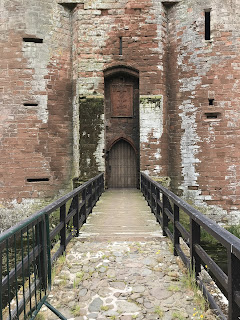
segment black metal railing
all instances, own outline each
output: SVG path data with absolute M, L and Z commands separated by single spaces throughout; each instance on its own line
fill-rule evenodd
M 236 320 L 240 320 L 240 239 L 239 239 L 192 207 L 173 193 L 161 185 L 150 178 L 145 174 L 141 172 L 141 190 L 157 220 L 161 224 L 163 231 L 163 235 L 168 236 L 174 244 L 174 254 L 179 255 L 186 266 L 195 273 L 197 282 L 212 308 L 215 309 L 220 319 Z M 203 248 L 202 243 L 202 236 L 205 232 L 219 242 L 226 251 L 227 269 L 226 274 L 222 269 Z M 200 274 L 204 268 L 214 281 L 217 286 L 228 300 L 228 317 L 227 319 L 222 310 L 209 291 Z M 187 216 L 188 226 L 182 222 L 182 215 Z
M 58 257 L 64 253 L 67 245 L 74 236 L 78 236 L 81 226 L 85 223 L 87 218 L 100 196 L 104 190 L 104 175 L 100 174 L 38 212 L 29 218 L 6 231 L 0 235 L 0 273 L 1 277 L 0 286 L 0 320 L 25 318 L 23 319 L 34 319 L 43 304 L 44 304 L 62 319 L 66 319 L 46 301 L 49 292 L 51 288 L 52 264 Z

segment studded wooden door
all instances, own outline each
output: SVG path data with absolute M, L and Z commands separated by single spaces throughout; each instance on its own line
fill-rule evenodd
M 120 140 L 112 147 L 109 153 L 109 188 L 136 188 L 138 179 L 137 178 L 137 167 L 136 154 L 134 149 L 129 143 L 124 140 Z

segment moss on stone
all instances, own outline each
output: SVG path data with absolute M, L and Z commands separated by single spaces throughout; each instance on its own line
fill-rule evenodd
M 166 188 L 169 188 L 171 180 L 170 177 L 166 176 L 162 177 L 151 177 L 153 180 L 159 183 Z
M 162 104 L 162 96 L 160 95 L 145 95 L 147 96 L 142 95 L 141 97 L 140 95 L 140 104 L 144 106 L 154 105 L 155 107 L 160 108 L 161 108 Z
M 80 170 L 80 175 L 79 179 L 83 182 L 88 180 L 93 177 L 99 173 L 97 162 L 94 154 L 96 151 L 98 146 L 101 133 L 103 129 L 104 100 L 103 96 L 81 96 L 79 100 L 79 112 L 80 134 L 79 148 L 80 156 L 79 166 Z

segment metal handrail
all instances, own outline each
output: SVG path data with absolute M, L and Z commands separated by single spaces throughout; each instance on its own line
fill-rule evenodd
M 78 236 L 81 226 L 85 223 L 87 218 L 100 196 L 104 190 L 104 174 L 101 173 L 56 201 L 47 206 L 30 217 L 7 230 L 0 235 L 0 320 L 7 319 L 19 319 L 23 314 L 24 319 L 34 319 L 44 303 L 51 310 L 61 319 L 67 319 L 51 306 L 46 300 L 51 289 L 52 275 L 52 264 L 65 250 L 68 243 L 74 236 Z M 54 251 L 57 242 L 59 245 L 59 249 Z
M 197 282 L 201 288 L 211 307 L 216 310 L 220 319 L 227 319 L 222 311 L 203 283 L 200 277 L 200 273 L 203 268 L 206 269 L 206 261 L 207 263 L 207 271 L 211 270 L 211 275 L 216 284 L 228 300 L 228 320 L 240 320 L 240 240 L 232 234 L 194 208 L 157 182 L 153 180 L 145 174 L 141 172 L 141 190 L 157 220 L 161 224 L 163 231 L 163 235 L 168 236 L 172 240 L 174 247 L 174 254 L 179 255 L 186 266 L 194 272 Z M 207 253 L 201 245 L 201 232 L 203 229 L 207 232 L 226 248 L 227 253 L 228 275 L 219 267 Z M 189 219 L 190 234 L 179 221 L 180 219 L 181 211 L 188 215 Z M 190 258 L 185 254 L 182 242 L 190 248 Z M 169 227 L 171 223 L 173 230 L 172 233 Z

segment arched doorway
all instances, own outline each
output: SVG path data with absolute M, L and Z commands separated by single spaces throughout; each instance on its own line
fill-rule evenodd
M 121 139 L 112 146 L 109 153 L 109 175 L 108 188 L 134 188 L 138 187 L 137 164 L 137 158 L 136 153 L 134 149 L 131 144 L 126 141 Z
M 137 69 L 125 66 L 118 66 L 109 68 L 104 71 L 105 121 L 106 168 L 106 185 L 110 188 L 138 188 L 139 176 L 139 162 L 140 164 L 139 154 L 139 73 Z

